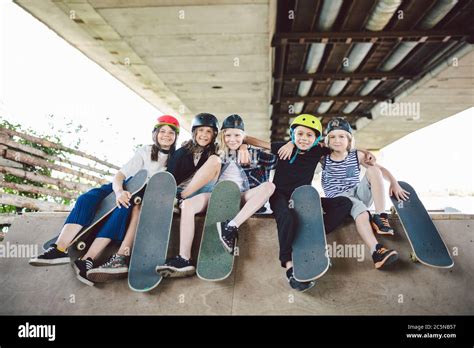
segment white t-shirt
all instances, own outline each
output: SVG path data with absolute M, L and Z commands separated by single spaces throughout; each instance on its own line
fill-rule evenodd
M 226 180 L 232 181 L 236 183 L 239 187 L 240 191 L 242 191 L 244 187 L 243 184 L 243 179 L 240 171 L 235 161 L 230 161 L 229 165 L 227 167 L 224 172 L 220 175 L 218 182 L 220 182 Z
M 166 165 L 168 157 L 168 154 L 158 153 L 158 161 L 151 161 L 151 153 L 152 145 L 147 145 L 138 149 L 133 157 L 125 164 L 124 164 L 120 170 L 125 176 L 127 178 L 136 174 L 140 170 L 145 168 L 148 172 L 148 179 L 154 174 L 158 172 L 166 170 Z

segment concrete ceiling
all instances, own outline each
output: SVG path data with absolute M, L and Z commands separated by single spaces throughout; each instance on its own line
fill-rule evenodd
M 233 112 L 242 115 L 247 122 L 247 131 L 258 137 L 268 139 L 270 126 L 269 112 L 271 69 L 271 28 L 274 23 L 275 10 L 268 0 L 222 1 L 196 0 L 192 1 L 136 0 L 132 1 L 110 0 L 49 0 L 43 1 L 19 0 L 15 2 L 44 23 L 70 43 L 163 112 L 181 116 L 186 127 L 194 115 L 200 112 L 211 112 L 221 120 Z
M 163 112 L 174 114 L 181 118 L 184 127 L 189 129 L 189 122 L 196 113 L 203 112 L 212 112 L 221 120 L 231 113 L 240 113 L 246 121 L 247 133 L 263 139 L 269 139 L 272 122 L 271 96 L 273 91 L 274 49 L 270 46 L 275 28 L 278 2 L 271 0 L 116 0 L 15 0 L 15 2 L 139 95 Z M 464 48 L 453 55 L 459 63 L 456 67 L 447 59 L 406 91 L 396 97 L 396 101 L 419 103 L 421 114 L 419 119 L 411 120 L 407 117 L 386 117 L 376 108 L 371 110 L 372 118 L 362 117 L 356 121 L 358 146 L 372 149 L 378 149 L 412 132 L 470 107 L 474 106 L 474 55 L 471 44 L 466 44 Z M 303 19 L 312 18 L 315 14 L 303 13 Z M 310 4 L 311 1 L 301 1 L 297 4 Z

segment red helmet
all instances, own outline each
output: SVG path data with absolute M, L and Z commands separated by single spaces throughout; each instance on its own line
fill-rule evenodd
M 170 115 L 163 115 L 157 118 L 157 123 L 154 128 L 156 129 L 157 128 L 164 125 L 168 125 L 169 126 L 175 131 L 176 135 L 178 135 L 180 130 L 180 126 L 178 120 L 174 117 Z

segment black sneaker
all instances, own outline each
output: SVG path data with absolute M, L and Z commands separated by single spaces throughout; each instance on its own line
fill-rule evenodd
M 224 247 L 227 251 L 228 252 L 232 254 L 233 253 L 236 242 L 236 240 L 238 236 L 238 227 L 234 226 L 229 226 L 228 224 L 230 220 L 226 220 L 225 222 L 217 222 L 216 224 L 219 237 Z
M 74 260 L 73 267 L 76 273 L 77 279 L 87 285 L 92 286 L 95 284 L 87 278 L 87 272 L 92 269 L 94 265 L 92 260 L 93 259 L 89 258 L 85 260 L 83 260 L 79 259 L 75 261 Z
M 57 245 L 55 243 L 43 253 L 29 260 L 29 264 L 35 266 L 57 265 L 70 263 L 70 258 L 67 252 L 63 252 L 57 249 Z
M 387 265 L 392 263 L 398 259 L 398 254 L 395 250 L 387 249 L 380 244 L 376 244 L 376 251 L 373 252 L 372 256 L 375 266 L 376 269 L 379 269 Z
M 171 259 L 167 259 L 164 265 L 160 265 L 156 267 L 156 271 L 164 278 L 173 277 L 183 277 L 190 276 L 195 274 L 195 267 L 191 264 L 191 260 L 185 259 L 179 255 Z
M 371 224 L 372 228 L 377 234 L 384 235 L 394 235 L 394 231 L 392 227 L 390 225 L 388 219 L 388 214 L 384 213 L 380 213 L 382 214 L 374 214 L 371 219 Z
M 111 280 L 120 278 L 125 277 L 128 273 L 128 266 L 130 258 L 129 256 L 115 254 L 110 257 L 110 259 L 100 266 L 87 271 L 87 279 L 95 283 L 102 282 L 106 282 Z
M 286 271 L 286 273 L 289 283 L 291 287 L 292 288 L 300 292 L 304 292 L 314 287 L 316 283 L 315 281 L 306 282 L 302 282 L 298 281 L 294 278 L 293 271 L 293 267 L 292 267 Z

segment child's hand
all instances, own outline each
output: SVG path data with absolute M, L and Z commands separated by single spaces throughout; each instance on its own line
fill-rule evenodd
M 292 142 L 288 142 L 288 143 L 281 147 L 278 151 L 279 158 L 282 160 L 285 160 L 290 158 L 294 148 L 294 144 Z
M 238 163 L 241 165 L 245 166 L 250 165 L 250 154 L 248 150 L 248 146 L 245 144 L 243 144 L 239 147 L 238 152 Z
M 404 200 L 402 201 L 406 201 L 409 197 L 410 193 L 402 188 L 401 187 L 398 183 L 399 182 L 394 182 L 396 183 L 391 184 L 389 190 L 390 196 L 395 196 L 395 198 L 399 201 Z
M 121 205 L 126 208 L 130 207 L 130 202 L 129 202 L 132 196 L 130 192 L 123 190 L 117 193 L 116 194 L 116 205 L 120 210 L 121 206 Z

